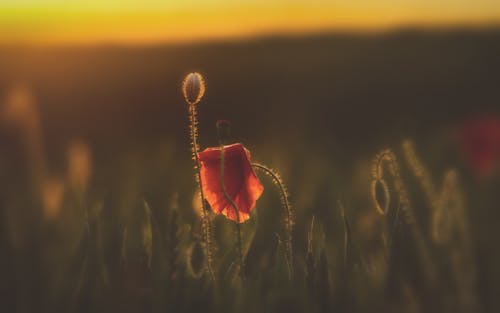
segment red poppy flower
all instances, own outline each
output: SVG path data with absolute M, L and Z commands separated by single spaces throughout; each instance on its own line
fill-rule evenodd
M 250 152 L 241 144 L 237 143 L 223 147 L 225 160 L 224 167 L 224 178 L 225 188 L 228 194 L 238 207 L 240 224 L 249 219 L 251 210 L 255 207 L 256 201 L 262 194 L 264 188 L 255 174 L 250 163 Z M 220 175 L 220 163 L 221 151 L 219 147 L 208 148 L 198 154 L 201 165 L 201 182 L 203 191 L 206 199 L 215 213 L 225 215 L 229 220 L 238 221 L 237 212 L 224 196 L 221 186 Z
M 476 117 L 466 122 L 460 131 L 459 136 L 461 148 L 467 162 L 474 172 L 479 177 L 486 177 L 494 171 L 500 159 L 500 117 L 488 116 L 483 117 Z

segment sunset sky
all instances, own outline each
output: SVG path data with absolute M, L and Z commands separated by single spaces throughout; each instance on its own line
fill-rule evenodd
M 39 43 L 81 43 L 112 42 L 135 43 L 169 41 L 188 41 L 204 39 L 249 36 L 282 33 L 299 33 L 331 29 L 348 30 L 376 31 L 408 26 L 418 26 L 481 25 L 500 24 L 500 1 L 494 0 L 293 0 L 113 0 L 0 0 L 0 43 L 18 42 Z

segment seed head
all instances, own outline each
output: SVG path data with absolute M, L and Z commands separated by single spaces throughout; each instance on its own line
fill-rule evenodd
M 194 105 L 198 104 L 201 100 L 205 92 L 205 83 L 202 75 L 196 72 L 194 72 L 187 75 L 184 80 L 182 86 L 182 91 L 186 102 L 190 105 Z

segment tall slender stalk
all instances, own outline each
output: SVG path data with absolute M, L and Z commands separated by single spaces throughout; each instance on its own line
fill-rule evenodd
M 236 213 L 236 235 L 237 243 L 236 241 L 239 264 L 239 273 L 242 280 L 245 280 L 245 272 L 244 257 L 242 249 L 242 245 L 240 219 L 239 208 L 227 192 L 225 185 L 225 179 L 224 181 L 225 173 L 225 156 L 224 145 L 222 141 L 220 143 L 221 158 L 220 156 L 220 179 L 221 189 L 226 199 L 231 205 L 234 209 Z
M 438 192 L 435 184 L 430 173 L 418 156 L 413 141 L 407 139 L 402 142 L 402 149 L 404 157 L 407 163 L 410 170 L 417 180 L 426 197 L 426 201 L 428 201 L 429 207 L 434 210 L 437 204 L 436 201 Z
M 197 125 L 198 125 L 196 108 L 195 104 L 189 104 L 190 122 L 190 129 L 191 143 L 192 157 L 195 163 L 194 167 L 196 174 L 196 180 L 198 184 L 200 192 L 200 199 L 202 207 L 202 223 L 203 237 L 205 245 L 205 253 L 207 257 L 207 270 L 212 280 L 215 280 L 215 271 L 213 266 L 212 245 L 212 231 L 211 222 L 209 218 L 205 202 L 204 192 L 201 184 L 201 180 L 200 163 L 198 155 L 199 150 L 197 141 L 198 131 Z
M 293 252 L 292 248 L 293 236 L 293 230 L 294 218 L 292 210 L 289 199 L 289 195 L 286 186 L 282 180 L 279 174 L 264 165 L 257 163 L 252 163 L 252 167 L 260 170 L 271 177 L 274 184 L 277 185 L 280 191 L 280 196 L 282 204 L 285 209 L 285 229 L 287 236 L 286 244 L 285 244 L 287 256 L 291 269 L 293 269 Z
M 349 262 L 351 251 L 352 242 L 351 233 L 349 222 L 345 212 L 345 209 L 343 205 L 339 199 L 338 204 L 339 205 L 341 212 L 341 216 L 343 220 L 344 228 L 344 270 L 346 270 L 348 266 L 348 265 L 352 265 Z

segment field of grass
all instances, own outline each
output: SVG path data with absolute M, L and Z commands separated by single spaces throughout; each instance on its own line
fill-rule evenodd
M 500 115 L 500 30 L 488 30 L 437 32 L 405 31 L 379 35 L 328 34 L 307 37 L 274 37 L 250 41 L 138 47 L 111 46 L 89 47 L 0 47 L 0 312 L 481 312 L 499 312 L 500 264 L 499 162 L 486 174 L 477 175 L 462 148 L 460 132 L 471 118 Z M 200 149 L 217 146 L 216 120 L 225 119 L 232 122 L 231 142 L 240 142 L 251 151 L 252 159 L 279 172 L 288 189 L 294 215 L 292 234 L 288 230 L 279 190 L 270 176 L 256 170 L 265 190 L 249 220 L 240 226 L 242 254 L 245 260 L 244 280 L 239 271 L 236 223 L 209 211 L 204 221 L 190 148 L 188 107 L 181 93 L 181 83 L 187 73 L 200 71 L 206 79 L 206 93 L 198 107 Z M 211 225 L 209 250 L 204 222 Z M 209 261 L 213 268 L 213 275 L 206 269 Z

